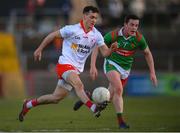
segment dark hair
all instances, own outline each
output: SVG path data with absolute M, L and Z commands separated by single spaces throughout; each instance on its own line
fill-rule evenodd
M 91 11 L 93 13 L 99 13 L 99 12 L 98 8 L 97 8 L 93 6 L 86 6 L 85 8 L 84 6 L 83 13 L 83 14 L 88 13 Z
M 125 23 L 128 23 L 130 19 L 136 20 L 140 20 L 140 18 L 133 14 L 129 14 L 131 15 L 127 15 L 124 20 Z

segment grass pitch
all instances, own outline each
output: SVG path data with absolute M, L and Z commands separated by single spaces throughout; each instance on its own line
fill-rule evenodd
M 24 122 L 20 122 L 17 120 L 18 114 L 21 109 L 22 104 L 22 100 L 6 100 L 0 99 L 0 131 L 16 132 L 35 131 L 33 132 L 40 131 L 52 132 L 59 131 L 68 132 L 90 131 L 99 132 L 97 131 L 106 132 L 112 132 L 123 131 L 127 132 L 132 131 L 147 132 L 155 131 L 159 132 L 174 131 L 180 131 L 180 97 L 125 97 L 124 104 L 125 102 L 124 116 L 130 126 L 129 130 L 118 129 L 116 117 L 114 109 L 111 103 L 105 110 L 104 110 L 99 118 L 95 118 L 91 112 L 84 105 L 80 110 L 75 112 L 72 108 L 74 103 L 77 99 L 67 98 L 63 101 L 58 104 L 54 105 L 43 105 L 32 109 L 27 115 Z

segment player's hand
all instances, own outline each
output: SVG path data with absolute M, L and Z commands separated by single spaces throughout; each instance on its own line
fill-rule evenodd
M 152 73 L 150 73 L 150 78 L 154 86 L 157 87 L 158 83 L 156 76 L 156 74 Z
M 37 48 L 35 52 L 34 53 L 34 60 L 37 61 L 37 60 L 40 61 L 42 56 L 42 50 L 38 48 L 38 50 Z
M 96 67 L 94 66 L 95 67 L 91 67 L 90 70 L 90 76 L 92 80 L 95 80 L 98 75 L 98 72 Z
M 113 52 L 116 51 L 118 48 L 118 42 L 114 42 L 114 44 L 113 42 L 110 48 L 112 53 Z

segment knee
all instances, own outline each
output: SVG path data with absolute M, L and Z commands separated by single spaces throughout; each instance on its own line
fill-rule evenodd
M 75 85 L 75 89 L 80 91 L 84 89 L 84 86 L 82 82 L 77 82 Z
M 122 96 L 123 92 L 123 88 L 119 87 L 117 89 L 116 87 L 115 94 L 117 94 L 115 95 Z

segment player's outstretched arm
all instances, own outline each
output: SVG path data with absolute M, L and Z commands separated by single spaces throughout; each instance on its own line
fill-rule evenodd
M 61 37 L 62 38 L 59 31 L 60 30 L 53 32 L 47 35 L 43 40 L 37 49 L 35 50 L 34 55 L 34 59 L 40 61 L 42 56 L 42 52 L 45 47 L 53 41 L 55 37 Z
M 90 70 L 90 78 L 91 76 L 92 80 L 96 80 L 95 79 L 98 75 L 98 71 L 96 67 L 96 62 L 98 54 L 98 47 L 95 47 L 93 51 L 92 52 L 91 57 Z
M 147 47 L 144 51 L 145 58 L 149 68 L 150 72 L 150 78 L 154 86 L 157 87 L 158 83 L 156 76 L 154 65 L 154 62 L 152 54 L 149 48 Z
M 113 42 L 115 43 L 112 43 L 110 48 L 107 47 L 107 45 L 103 45 L 99 47 L 100 51 L 103 56 L 103 57 L 107 57 L 111 55 L 112 52 L 116 51 L 118 47 L 118 43 L 117 42 Z

